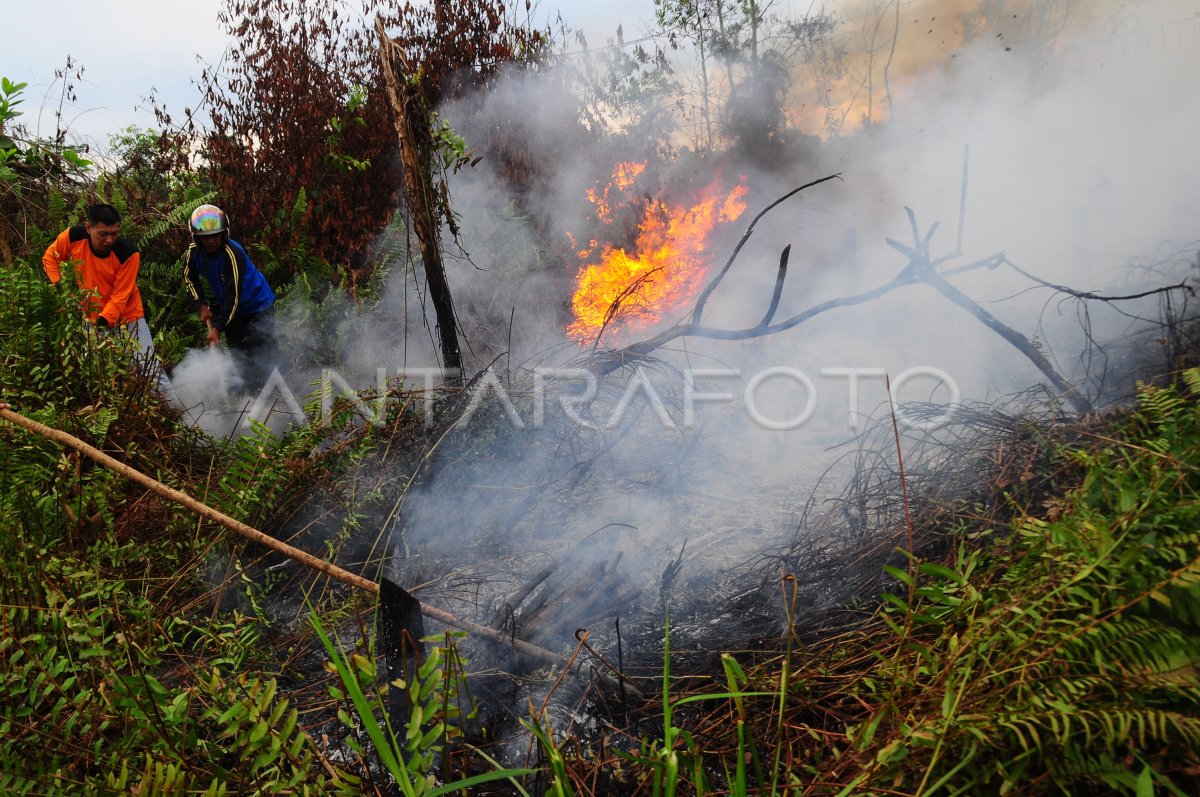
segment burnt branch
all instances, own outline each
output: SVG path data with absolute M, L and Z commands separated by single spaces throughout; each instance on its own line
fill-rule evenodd
M 773 209 L 794 195 L 806 189 L 836 178 L 841 180 L 841 172 L 805 184 L 794 189 L 775 200 L 755 216 L 738 242 L 721 270 L 702 291 L 696 302 L 692 315 L 692 324 L 699 326 L 706 303 L 709 298 L 719 285 L 732 266 L 744 246 L 751 236 L 758 221 Z
M 612 302 L 607 310 L 600 329 L 593 344 L 592 351 L 596 350 L 606 329 L 618 313 L 625 300 L 631 295 L 635 294 L 640 287 L 652 276 L 656 273 L 662 271 L 662 266 L 651 270 L 637 279 L 624 289 L 618 297 Z
M 932 224 L 925 236 L 921 236 L 915 214 L 911 208 L 906 208 L 913 234 L 914 246 L 909 247 L 887 238 L 888 245 L 910 258 L 905 270 L 918 280 L 932 287 L 948 299 L 962 308 L 1009 343 L 1029 359 L 1076 411 L 1082 414 L 1092 411 L 1091 402 L 1060 374 L 1032 341 L 1018 331 L 1005 324 L 961 291 L 949 283 L 936 269 L 935 262 L 944 262 L 948 257 L 933 261 L 929 255 L 932 238 L 938 227 L 938 223 Z M 983 264 L 1004 262 L 1002 255 L 976 262 Z
M 767 336 L 788 330 L 805 322 L 816 316 L 834 309 L 858 305 L 880 297 L 898 288 L 918 282 L 906 270 L 888 283 L 858 294 L 831 299 L 813 306 L 776 324 L 764 326 L 760 324 L 744 329 L 730 330 L 707 327 L 695 323 L 679 324 L 669 328 L 649 339 L 612 351 L 603 353 L 592 359 L 590 368 L 600 377 L 630 364 L 640 363 L 652 352 L 681 337 L 695 337 L 718 340 L 744 340 Z
M 1041 351 L 1027 338 L 1019 332 L 1003 323 L 978 304 L 934 272 L 930 272 L 923 280 L 948 299 L 966 310 L 979 321 L 995 332 L 1025 355 L 1047 378 L 1060 394 L 1081 414 L 1089 413 L 1093 408 L 1090 402 L 1072 385 L 1061 376 Z
M 784 248 L 781 254 L 778 272 L 774 290 L 769 306 L 758 326 L 762 328 L 768 327 L 777 310 L 781 297 L 783 286 L 786 278 L 788 261 L 791 248 L 790 244 Z
M 1160 294 L 1181 290 L 1192 296 L 1196 295 L 1196 289 L 1184 282 L 1132 294 L 1110 296 L 1086 291 L 1079 291 L 1066 286 L 1055 284 L 1041 279 L 1019 267 L 1004 257 L 1002 262 L 1024 277 L 1037 284 L 1068 295 L 1078 299 L 1108 302 L 1113 302 L 1134 300 Z
M 907 285 L 925 284 L 959 306 L 1018 350 L 1038 368 L 1062 398 L 1081 414 L 1093 411 L 1092 403 L 1077 388 L 1061 375 L 1035 342 L 1003 322 L 949 282 L 948 277 L 981 268 L 992 270 L 1003 264 L 1008 265 L 1030 280 L 1080 299 L 1113 302 L 1184 290 L 1194 295 L 1194 290 L 1185 284 L 1172 285 L 1126 296 L 1109 296 L 1076 290 L 1044 281 L 1016 267 L 1002 252 L 959 266 L 939 271 L 940 266 L 962 255 L 960 251 L 934 258 L 931 253 L 932 240 L 940 225 L 936 221 L 923 234 L 913 209 L 905 207 L 914 241 L 910 246 L 888 238 L 887 244 L 905 256 L 909 261 L 892 280 L 867 291 L 821 302 L 777 323 L 772 323 L 780 302 L 791 248 L 790 244 L 782 251 L 774 289 L 763 318 L 755 326 L 736 330 L 705 327 L 701 323 L 704 307 L 729 270 L 760 219 L 773 208 L 803 189 L 842 176 L 837 174 L 807 184 L 791 191 L 769 205 L 754 218 L 723 267 L 699 295 L 689 321 L 679 323 L 646 340 L 596 355 L 594 346 L 589 368 L 600 377 L 626 366 L 642 362 L 654 351 L 679 338 L 694 337 L 718 340 L 743 340 L 773 335 L 793 328 L 825 312 L 866 303 Z

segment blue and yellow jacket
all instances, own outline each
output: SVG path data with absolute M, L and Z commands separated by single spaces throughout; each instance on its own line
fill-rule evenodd
M 188 290 L 197 306 L 205 301 L 201 278 L 208 284 L 214 300 L 209 305 L 213 310 L 213 323 L 220 333 L 235 319 L 263 312 L 272 307 L 275 295 L 266 279 L 255 266 L 242 246 L 233 240 L 227 240 L 224 246 L 211 256 L 193 241 L 184 257 L 184 277 Z

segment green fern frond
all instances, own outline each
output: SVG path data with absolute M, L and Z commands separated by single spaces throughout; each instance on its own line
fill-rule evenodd
M 1177 418 L 1186 404 L 1185 400 L 1174 389 L 1139 383 L 1138 390 L 1138 405 L 1141 412 L 1151 423 L 1162 423 Z
M 211 191 L 170 209 L 161 219 L 142 231 L 140 238 L 141 245 L 145 246 L 158 238 L 169 229 L 185 227 L 192 212 L 198 205 L 209 203 L 217 197 L 217 191 Z
M 1200 396 L 1200 368 L 1190 368 L 1185 370 L 1181 374 L 1181 378 L 1190 393 L 1193 397 Z
M 147 754 L 141 776 L 136 783 L 130 784 L 128 780 L 128 770 L 123 762 L 122 769 L 122 776 L 116 781 L 109 780 L 108 787 L 115 791 L 128 791 L 133 794 L 154 795 L 164 797 L 176 797 L 185 793 L 187 788 L 187 777 L 183 768 L 179 763 L 157 761 Z
M 306 190 L 302 186 L 298 192 L 292 208 L 292 216 L 294 221 L 302 217 L 308 211 L 308 200 Z

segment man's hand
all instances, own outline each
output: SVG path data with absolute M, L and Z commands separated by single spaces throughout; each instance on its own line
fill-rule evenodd
M 209 307 L 205 304 L 201 304 L 200 309 L 200 317 L 201 321 L 209 325 L 213 319 L 213 315 Z
M 209 345 L 214 347 L 219 345 L 219 333 L 216 328 L 212 323 L 210 319 L 207 323 L 208 329 L 207 338 Z

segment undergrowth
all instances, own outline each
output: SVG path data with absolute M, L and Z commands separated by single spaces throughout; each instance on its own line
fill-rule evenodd
M 1179 388 L 1140 385 L 1137 407 L 1106 431 L 1089 433 L 1089 444 L 1062 444 L 1051 459 L 1075 485 L 1061 496 L 1021 509 L 1010 527 L 990 527 L 964 518 L 951 530 L 958 542 L 944 562 L 909 558 L 909 567 L 887 567 L 895 585 L 870 620 L 851 631 L 806 645 L 794 634 L 785 650 L 765 660 L 723 656 L 724 670 L 710 688 L 672 693 L 666 678 L 660 707 L 665 729 L 660 739 L 623 741 L 641 752 L 605 756 L 538 735 L 554 761 L 557 794 L 590 794 L 598 770 L 621 771 L 624 793 L 653 794 L 1195 794 L 1200 787 L 1200 691 L 1198 684 L 1200 614 L 1200 369 L 1184 371 Z M 709 711 L 683 728 L 672 725 L 672 710 L 691 704 L 709 705 Z M 793 619 L 804 607 L 788 605 Z
M 350 776 L 327 765 L 280 683 L 279 663 L 265 643 L 271 620 L 256 611 L 215 611 L 205 574 L 207 561 L 249 558 L 250 552 L 221 531 L 70 450 L 2 422 L 0 431 L 0 557 L 5 567 L 0 586 L 0 794 L 323 794 Z M 34 263 L 0 270 L 0 287 L 15 309 L 0 317 L 3 398 L 21 413 L 106 451 L 168 485 L 192 493 L 242 522 L 268 522 L 315 482 L 337 486 L 326 469 L 344 449 L 323 458 L 311 456 L 318 435 L 309 428 L 277 440 L 264 429 L 219 446 L 180 426 L 121 340 L 91 335 L 80 321 L 81 293 L 66 278 L 58 288 L 41 279 Z

